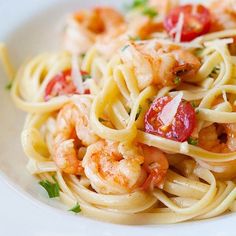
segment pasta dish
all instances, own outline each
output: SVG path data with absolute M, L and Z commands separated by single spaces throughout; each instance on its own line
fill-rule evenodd
M 27 170 L 38 178 L 40 186 L 44 188 L 50 198 L 61 201 L 71 211 L 100 220 L 123 224 L 162 224 L 210 218 L 236 210 L 236 0 L 221 0 L 206 1 L 206 5 L 196 4 L 181 4 L 176 0 L 135 0 L 121 12 L 108 6 L 96 6 L 90 9 L 80 9 L 68 15 L 61 34 L 63 44 L 58 52 L 41 54 L 27 61 L 14 74 L 5 44 L 0 44 L 0 57 L 8 75 L 12 81 L 9 87 L 12 99 L 17 107 L 27 113 L 21 136 L 22 147 L 28 159 Z

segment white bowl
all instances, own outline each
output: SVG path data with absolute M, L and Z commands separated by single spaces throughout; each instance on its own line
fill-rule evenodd
M 139 235 L 189 235 L 213 235 L 217 236 L 224 235 L 236 235 L 233 230 L 236 218 L 236 214 L 230 214 L 209 220 L 195 222 L 181 223 L 176 225 L 142 226 L 126 226 L 114 225 L 91 220 L 78 215 L 76 216 L 68 213 L 58 201 L 48 199 L 46 194 L 37 183 L 37 180 L 28 173 L 25 166 L 26 166 L 27 159 L 22 150 L 20 142 L 20 133 L 23 125 L 25 114 L 16 109 L 9 96 L 9 92 L 4 89 L 7 81 L 2 70 L 0 70 L 0 105 L 1 109 L 0 118 L 0 173 L 1 177 L 28 199 L 45 208 L 50 211 L 58 210 L 52 214 L 59 214 L 63 216 L 63 220 L 60 225 L 56 225 L 59 236 L 61 226 L 73 227 L 81 235 Z M 79 8 L 102 4 L 108 4 L 121 7 L 123 1 L 95 0 L 88 0 L 84 1 L 80 0 L 34 0 L 8 0 L 6 1 L 0 0 L 0 40 L 6 43 L 10 51 L 11 57 L 15 66 L 19 66 L 23 62 L 30 57 L 45 51 L 52 51 L 59 47 L 60 42 L 59 31 L 60 21 L 62 24 L 64 15 Z M 46 219 L 50 217 L 45 213 Z M 5 221 L 1 219 L 0 225 Z M 22 216 L 30 219 L 30 216 Z M 53 221 L 54 219 L 47 219 Z

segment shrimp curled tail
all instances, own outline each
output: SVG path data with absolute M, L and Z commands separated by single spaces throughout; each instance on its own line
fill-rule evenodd
M 161 187 L 168 168 L 168 162 L 164 154 L 157 149 L 152 147 L 133 145 L 126 143 L 119 143 L 100 141 L 88 147 L 86 154 L 83 160 L 83 166 L 85 171 L 85 175 L 90 179 L 92 187 L 99 193 L 108 194 L 122 194 L 131 192 L 141 188 L 141 190 L 146 190 L 153 187 Z
M 83 169 L 81 161 L 80 153 L 80 149 L 97 141 L 98 137 L 94 134 L 90 127 L 89 122 L 89 112 L 91 103 L 89 99 L 81 99 L 74 103 L 70 103 L 65 105 L 60 111 L 57 118 L 56 129 L 54 140 L 54 149 L 53 158 L 58 167 L 65 173 L 77 175 L 83 173 Z
M 143 153 L 145 159 L 144 164 L 144 168 L 147 173 L 147 177 L 145 181 L 142 186 L 143 191 L 144 190 L 152 190 L 154 187 L 163 188 L 164 183 L 168 168 L 169 168 L 169 164 L 165 154 L 158 149 L 157 148 L 145 145 L 142 145 Z
M 91 10 L 81 10 L 75 13 L 73 17 L 68 19 L 67 27 L 66 28 L 64 38 L 64 44 L 65 48 L 71 52 L 76 53 L 84 53 L 96 42 L 97 38 L 105 38 L 107 37 L 111 39 L 114 38 L 111 36 L 115 35 L 115 36 L 120 34 L 120 29 L 125 27 L 125 22 L 123 16 L 118 12 L 114 9 L 109 7 L 97 7 Z
M 230 153 L 236 151 L 236 123 L 229 123 L 227 124 L 213 124 L 200 130 L 199 135 L 198 142 L 200 147 L 208 151 L 218 153 Z M 197 160 L 201 166 L 210 170 L 214 173 L 217 178 L 222 180 L 231 179 L 236 177 L 236 160 L 229 161 L 225 162 L 208 162 Z
M 133 154 L 130 148 L 128 152 L 126 152 L 127 149 L 121 144 L 111 142 L 101 141 L 96 143 L 89 146 L 87 150 L 86 154 L 83 160 L 83 165 L 86 176 L 90 179 L 92 187 L 99 193 L 108 194 L 121 194 L 131 192 L 139 185 L 140 178 L 142 177 L 142 173 L 141 164 L 143 163 L 144 159 L 135 149 L 136 155 Z
M 130 42 L 128 47 L 124 50 L 120 52 L 120 56 L 123 63 L 124 63 L 134 70 L 137 80 L 139 89 L 141 90 L 153 84 L 163 87 L 164 86 L 175 86 L 175 80 L 178 76 L 182 81 L 188 80 L 195 76 L 201 65 L 199 59 L 189 50 L 173 44 L 166 44 L 158 42 L 155 40 L 147 40 L 146 42 L 138 43 Z

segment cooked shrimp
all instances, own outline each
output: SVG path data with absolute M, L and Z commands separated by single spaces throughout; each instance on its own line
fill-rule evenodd
M 149 38 L 151 34 L 159 32 L 163 32 L 164 29 L 163 24 L 162 22 L 156 22 L 152 20 L 149 18 L 144 19 L 140 18 L 140 20 L 136 22 L 137 27 L 138 26 L 134 32 L 134 34 L 138 35 L 141 39 L 147 39 Z M 142 20 L 142 22 L 139 21 Z
M 152 189 L 156 187 L 162 188 L 164 183 L 165 177 L 166 176 L 169 165 L 167 158 L 164 153 L 159 150 L 159 149 L 145 145 L 142 145 L 143 154 L 145 159 L 143 167 L 148 174 L 147 178 L 142 186 L 144 190 L 148 189 Z
M 231 29 L 236 28 L 236 1 L 234 0 L 213 0 L 209 6 L 209 10 L 210 8 L 213 18 L 212 23 L 212 27 L 211 31 L 217 31 L 227 29 Z
M 124 21 L 124 19 L 122 15 L 114 9 L 109 7 L 97 7 L 90 11 L 80 11 L 75 14 L 75 19 L 86 28 L 91 32 L 97 34 L 105 34 L 116 30 L 116 27 L 123 25 Z
M 225 124 L 225 128 L 227 135 L 227 146 L 229 149 L 230 150 L 233 152 L 234 151 L 236 151 L 236 123 L 232 123 L 230 124 Z
M 168 161 L 161 155 L 159 151 L 155 152 L 152 148 L 141 146 L 136 146 L 125 143 L 117 143 L 104 141 L 100 141 L 88 147 L 87 152 L 83 160 L 83 165 L 86 176 L 90 179 L 92 186 L 97 192 L 105 194 L 119 194 L 131 192 L 140 187 L 145 190 L 155 186 L 160 187 L 168 168 Z
M 150 17 L 143 15 L 137 14 L 139 15 L 130 15 L 128 19 L 129 23 L 127 27 L 127 34 L 129 35 L 133 35 L 137 36 L 142 40 L 150 38 L 151 34 L 158 32 L 163 32 L 164 30 L 163 22 L 158 19 L 159 20 L 151 19 Z
M 84 168 L 85 173 L 91 182 L 92 187 L 99 193 L 108 194 L 120 194 L 130 192 L 134 190 L 138 185 L 139 181 L 142 176 L 142 170 L 141 165 L 144 161 L 144 158 L 135 150 L 133 154 L 131 148 L 128 153 L 124 153 L 123 144 L 113 143 L 104 141 L 100 141 L 96 143 L 91 145 L 87 149 L 87 151 L 82 164 Z
M 124 31 L 120 29 L 125 27 L 125 23 L 122 15 L 112 8 L 108 7 L 97 7 L 91 10 L 83 10 L 79 11 L 74 15 L 73 19 L 69 19 L 68 22 L 65 34 L 65 38 L 64 42 L 66 49 L 75 53 L 81 53 L 86 51 L 95 43 L 98 38 L 100 39 L 103 38 L 107 40 L 107 37 L 111 38 L 117 36 Z
M 218 152 L 222 149 L 222 145 L 220 145 L 220 140 L 218 139 L 218 135 L 216 131 L 216 127 L 215 125 L 211 125 L 209 126 L 204 128 L 200 130 L 198 138 L 198 145 L 204 149 L 209 151 Z
M 60 111 L 57 118 L 56 128 L 54 140 L 54 150 L 53 157 L 55 162 L 60 169 L 66 173 L 71 174 L 77 174 L 82 173 L 83 170 L 81 162 L 79 159 L 79 149 L 82 145 L 87 146 L 97 141 L 99 139 L 90 128 L 88 115 L 91 104 L 90 100 L 84 98 L 79 100 L 75 103 L 70 103 L 65 105 Z
M 213 0 L 209 7 L 211 11 L 212 15 L 212 22 L 210 31 L 213 32 L 230 29 L 235 29 L 236 27 L 236 1 L 234 0 L 223 0 L 225 1 L 217 0 Z M 232 37 L 235 41 L 231 44 L 229 44 L 229 49 L 231 54 L 235 56 L 236 54 L 236 36 Z
M 235 152 L 236 150 L 236 123 L 231 123 L 233 124 L 213 124 L 207 127 L 202 129 L 199 134 L 199 138 L 198 140 L 199 146 L 209 151 L 218 153 L 222 153 Z M 207 168 L 215 172 L 216 176 L 221 179 L 228 179 L 236 177 L 236 161 L 222 162 L 207 162 L 199 161 L 199 164 L 206 168 Z
M 201 147 L 209 151 L 219 153 L 223 153 L 232 152 L 236 151 L 236 123 L 231 123 L 233 124 L 213 124 L 209 126 L 202 129 L 199 133 L 199 137 L 198 142 Z
M 139 89 L 141 90 L 152 84 L 155 84 L 162 87 L 165 86 L 171 86 L 175 85 L 174 81 L 176 77 L 178 77 L 183 80 L 186 80 L 193 77 L 197 72 L 201 65 L 199 59 L 192 54 L 189 50 L 182 48 L 177 45 L 160 43 L 155 40 L 148 40 L 150 41 L 138 43 L 130 42 L 128 46 L 125 50 L 121 50 L 120 54 L 122 61 L 132 68 L 134 69 L 135 74 L 137 78 Z

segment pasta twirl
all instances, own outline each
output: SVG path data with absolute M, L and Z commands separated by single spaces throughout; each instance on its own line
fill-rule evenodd
M 0 56 L 9 78 L 14 77 L 11 96 L 17 107 L 28 113 L 21 135 L 22 148 L 29 159 L 27 167 L 30 173 L 37 176 L 50 197 L 57 197 L 73 211 L 96 219 L 123 224 L 163 224 L 211 218 L 229 211 L 235 211 L 236 189 L 235 185 L 236 169 L 236 130 L 235 35 L 236 21 L 229 12 L 231 1 L 214 1 L 211 6 L 195 5 L 178 5 L 176 1 L 134 1 L 125 15 L 112 8 L 103 6 L 87 10 L 80 10 L 69 17 L 64 35 L 64 48 L 56 53 L 45 53 L 35 57 L 20 67 L 15 76 L 4 45 L 0 45 Z

